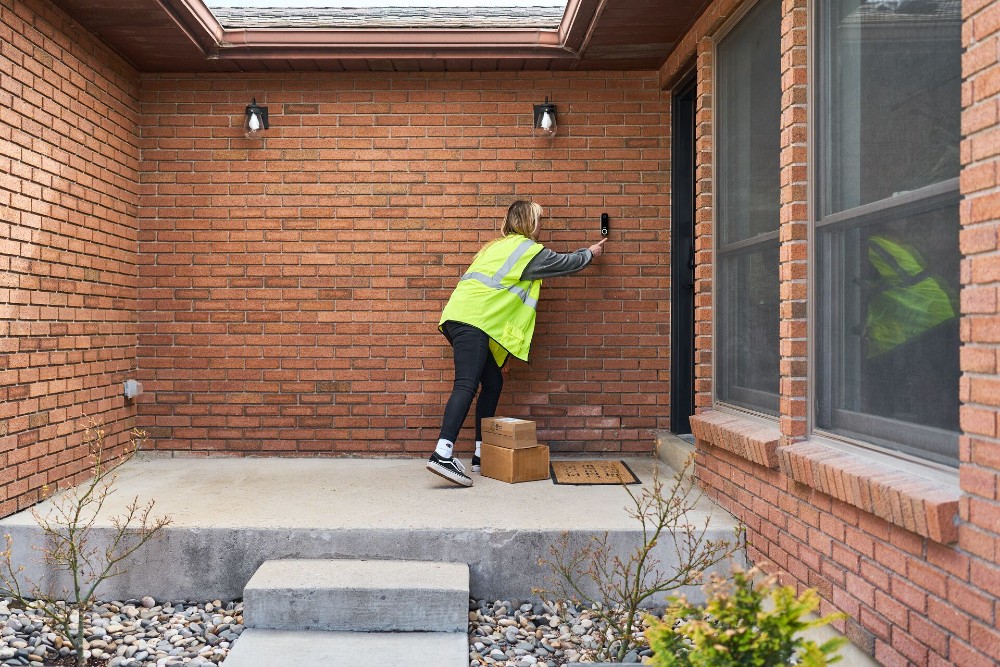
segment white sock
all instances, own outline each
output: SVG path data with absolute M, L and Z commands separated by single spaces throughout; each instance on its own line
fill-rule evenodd
M 481 449 L 482 441 L 476 441 L 475 446 L 475 456 L 480 458 L 481 454 Z
M 451 458 L 453 450 L 453 443 L 445 439 L 439 439 L 435 451 L 440 456 L 446 458 Z

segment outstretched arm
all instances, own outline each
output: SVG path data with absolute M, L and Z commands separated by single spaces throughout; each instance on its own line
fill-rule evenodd
M 581 270 L 590 264 L 594 258 L 602 254 L 602 247 L 606 239 L 602 239 L 601 241 L 587 248 L 581 249 L 571 253 L 557 253 L 544 247 L 529 263 L 520 277 L 525 280 L 535 280 L 572 274 Z

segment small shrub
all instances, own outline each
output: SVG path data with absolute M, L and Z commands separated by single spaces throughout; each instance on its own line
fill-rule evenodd
M 739 547 L 739 528 L 734 541 L 708 539 L 709 516 L 700 521 L 692 516 L 702 493 L 686 473 L 694 464 L 693 455 L 673 477 L 673 484 L 665 485 L 654 469 L 652 485 L 638 493 L 623 484 L 630 501 L 625 511 L 641 525 L 642 541 L 622 557 L 616 555 L 608 533 L 592 537 L 584 547 L 574 551 L 568 533 L 563 533 L 559 541 L 550 547 L 550 559 L 540 559 L 540 563 L 551 571 L 553 581 L 550 589 L 535 589 L 536 594 L 553 596 L 587 606 L 608 628 L 608 643 L 598 654 L 598 658 L 621 662 L 630 650 L 644 648 L 645 641 L 641 635 L 642 608 L 652 603 L 656 597 L 670 592 L 682 587 L 701 583 L 703 573 L 730 557 Z M 653 550 L 660 539 L 670 541 L 677 565 L 671 569 L 663 569 Z
M 692 605 L 683 598 L 674 599 L 659 622 L 654 621 L 646 634 L 654 654 L 649 664 L 655 667 L 773 667 L 781 665 L 800 665 L 804 667 L 821 667 L 841 660 L 835 653 L 847 640 L 839 636 L 820 644 L 800 636 L 804 630 L 824 625 L 844 616 L 840 613 L 812 620 L 805 617 L 819 607 L 819 596 L 812 588 L 797 597 L 793 586 L 776 587 L 776 577 L 767 577 L 755 583 L 760 570 L 754 569 L 747 572 L 735 571 L 732 583 L 714 574 L 706 588 L 708 599 L 704 608 Z M 767 600 L 774 604 L 769 610 Z
M 12 537 L 5 534 L 6 547 L 0 554 L 0 592 L 44 618 L 49 626 L 64 637 L 76 651 L 76 665 L 83 667 L 87 660 L 84 648 L 86 617 L 98 587 L 102 582 L 126 572 L 126 560 L 171 522 L 170 517 L 153 517 L 154 500 L 141 506 L 137 496 L 126 507 L 124 513 L 110 519 L 113 529 L 109 544 L 102 547 L 91 537 L 99 514 L 109 496 L 113 493 L 116 476 L 110 469 L 134 456 L 146 434 L 135 429 L 123 455 L 110 465 L 106 458 L 103 430 L 92 418 L 85 428 L 84 441 L 90 448 L 93 475 L 88 481 L 52 498 L 45 515 L 37 508 L 31 510 L 44 535 L 47 545 L 37 548 L 45 564 L 68 573 L 72 580 L 71 588 L 57 594 L 29 581 L 22 581 L 23 567 L 12 563 Z

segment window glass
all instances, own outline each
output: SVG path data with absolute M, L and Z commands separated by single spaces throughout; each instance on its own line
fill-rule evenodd
M 762 412 L 777 414 L 779 382 L 779 319 L 778 236 L 780 197 L 779 170 L 781 93 L 780 86 L 780 1 L 762 0 L 717 46 L 717 76 L 716 171 L 717 285 L 716 330 L 717 352 L 717 397 L 721 401 Z
M 961 14 L 959 1 L 862 2 L 858 0 L 838 0 L 820 4 L 817 112 L 819 135 L 818 216 L 816 232 L 817 392 L 817 427 L 945 464 L 957 465 L 959 350 L 958 150 L 960 137 Z
M 819 60 L 825 75 L 822 99 L 822 120 L 827 139 L 824 143 L 825 163 L 822 212 L 824 216 L 919 189 L 959 175 L 961 14 L 960 1 L 934 1 L 864 2 L 860 0 L 837 0 L 820 3 L 823 24 L 820 36 L 825 48 Z

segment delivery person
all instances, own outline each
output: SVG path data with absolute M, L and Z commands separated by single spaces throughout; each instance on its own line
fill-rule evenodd
M 467 487 L 473 484 L 462 463 L 452 455 L 454 444 L 477 390 L 481 388 L 476 408 L 476 446 L 471 469 L 478 472 L 481 441 L 481 420 L 494 416 L 503 384 L 501 368 L 509 355 L 527 361 L 535 323 L 537 303 L 543 278 L 572 274 L 589 265 L 594 257 L 600 256 L 605 239 L 587 248 L 566 255 L 546 249 L 536 241 L 543 209 L 537 203 L 516 200 L 508 209 L 499 239 L 492 241 L 481 249 L 453 292 L 441 316 L 439 328 L 453 348 L 455 375 L 453 390 L 446 406 L 437 446 L 426 466 L 432 472 L 456 484 Z

